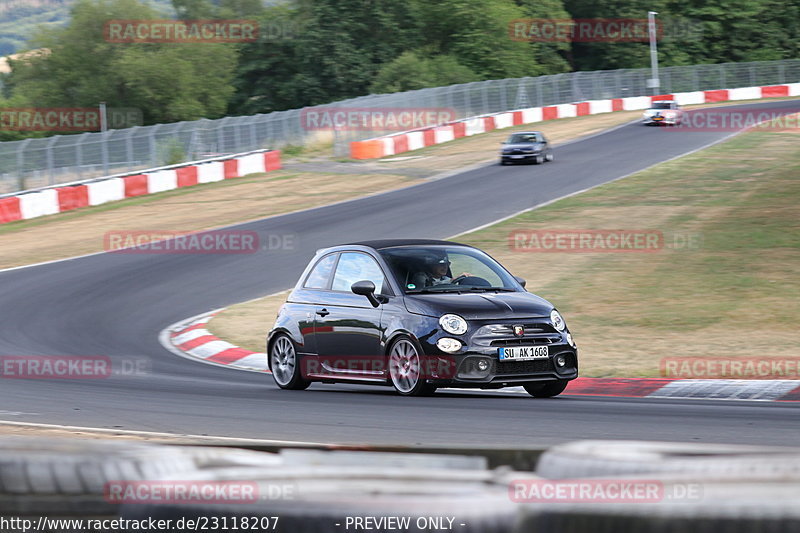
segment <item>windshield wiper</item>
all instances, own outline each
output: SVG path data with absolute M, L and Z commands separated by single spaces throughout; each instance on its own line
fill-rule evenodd
M 516 292 L 515 289 L 508 288 L 502 287 L 490 287 L 474 286 L 472 287 L 464 287 L 465 290 L 474 291 L 493 291 L 512 292 Z

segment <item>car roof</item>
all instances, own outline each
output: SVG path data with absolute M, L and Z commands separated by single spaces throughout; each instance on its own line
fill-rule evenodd
M 675 100 L 656 100 L 652 102 L 653 104 L 660 103 L 675 103 Z
M 540 131 L 518 131 L 510 133 L 510 135 L 523 134 L 542 134 L 542 132 Z
M 356 246 L 361 246 L 378 250 L 395 247 L 404 246 L 430 246 L 435 245 L 458 246 L 468 247 L 468 245 L 457 243 L 450 241 L 426 239 L 384 239 L 382 240 L 370 240 L 355 242 L 337 246 L 333 248 L 351 247 Z

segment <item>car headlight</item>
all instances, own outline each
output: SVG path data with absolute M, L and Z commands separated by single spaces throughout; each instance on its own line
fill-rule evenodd
M 562 316 L 556 310 L 552 310 L 550 316 L 551 322 L 553 326 L 557 331 L 562 332 L 566 329 L 566 325 L 564 320 Z
M 455 335 L 460 335 L 466 333 L 468 326 L 466 320 L 459 315 L 451 314 L 446 314 L 439 318 L 439 323 L 444 330 L 449 333 Z

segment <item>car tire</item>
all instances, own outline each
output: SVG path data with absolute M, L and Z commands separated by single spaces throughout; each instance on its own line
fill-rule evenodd
M 545 156 L 545 160 L 546 162 L 550 162 L 554 161 L 554 154 L 551 152 Z
M 291 390 L 303 390 L 309 387 L 310 381 L 303 378 L 295 344 L 291 338 L 285 334 L 279 334 L 272 342 L 269 349 L 269 366 L 276 384 L 282 389 Z
M 419 517 L 453 517 L 464 526 L 452 527 L 463 533 L 512 533 L 519 506 L 509 500 L 507 484 L 501 482 L 498 472 L 465 464 L 464 458 L 441 455 L 427 457 L 416 454 L 385 454 L 373 452 L 347 452 L 339 459 L 340 452 L 310 450 L 296 459 L 287 456 L 285 464 L 272 467 L 245 467 L 204 470 L 179 478 L 183 481 L 253 487 L 256 500 L 193 502 L 160 501 L 124 505 L 119 517 L 128 520 L 172 520 L 165 530 L 178 531 L 176 523 L 180 520 L 212 525 L 210 518 L 228 519 L 227 524 L 243 525 L 237 531 L 254 529 L 288 533 L 313 533 L 345 531 L 344 523 L 347 517 L 403 515 L 411 518 L 407 527 L 395 526 L 376 527 L 375 530 L 423 533 L 447 528 L 417 525 Z
M 523 384 L 523 388 L 532 396 L 538 398 L 547 398 L 556 396 L 563 392 L 568 384 L 568 380 L 557 380 L 555 381 L 542 383 L 540 382 L 532 382 Z
M 0 516 L 39 517 L 115 517 L 120 505 L 107 498 L 108 484 L 112 482 L 133 482 L 155 479 L 197 471 L 193 457 L 181 449 L 125 440 L 97 440 L 37 437 L 7 437 L 0 439 Z
M 533 164 L 538 165 L 542 164 L 545 160 L 543 156 L 539 155 L 537 155 L 533 160 Z
M 636 441 L 603 441 L 587 440 L 565 443 L 550 447 L 540 456 L 536 469 L 536 474 L 549 479 L 596 478 L 655 475 L 686 475 L 706 479 L 760 480 L 777 479 L 796 482 L 800 481 L 800 451 L 796 448 L 778 448 L 766 446 L 753 446 L 701 443 L 648 442 Z
M 425 382 L 423 368 L 422 350 L 410 337 L 401 336 L 392 343 L 387 353 L 389 376 L 389 382 L 401 396 L 425 396 L 433 394 L 436 390 L 436 386 Z
M 507 161 L 503 160 L 502 160 L 498 163 L 502 166 L 504 166 L 508 164 Z

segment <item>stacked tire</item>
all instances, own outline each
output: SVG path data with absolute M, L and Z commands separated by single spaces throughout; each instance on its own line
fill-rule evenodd
M 800 531 L 800 449 L 759 446 L 734 446 L 707 444 L 661 443 L 619 441 L 585 441 L 555 446 L 542 455 L 537 466 L 537 474 L 545 479 L 571 484 L 591 485 L 595 483 L 639 484 L 656 483 L 660 490 L 658 501 L 622 502 L 574 501 L 526 503 L 521 507 L 517 532 L 614 533 L 645 533 L 710 532 L 739 533 Z

